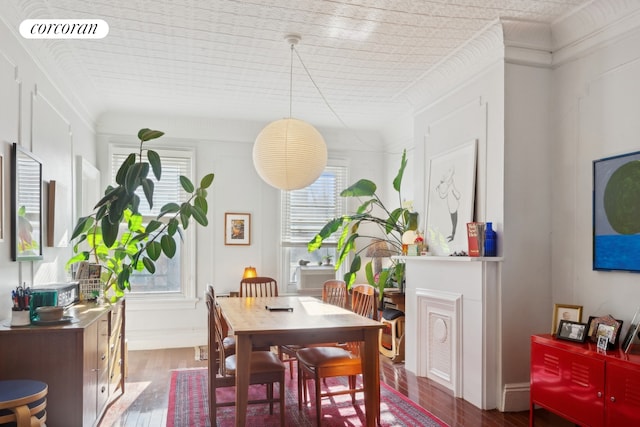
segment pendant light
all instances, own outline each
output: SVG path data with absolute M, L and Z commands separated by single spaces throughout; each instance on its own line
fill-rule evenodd
M 306 187 L 315 182 L 325 169 L 327 162 L 327 150 L 325 142 L 321 134 L 311 125 L 301 120 L 292 118 L 293 50 L 302 37 L 296 34 L 290 34 L 285 37 L 291 48 L 290 83 L 290 105 L 289 118 L 278 120 L 270 123 L 260 132 L 255 141 L 253 148 L 253 158 L 254 166 L 258 174 L 265 182 L 274 187 L 283 190 L 294 190 Z

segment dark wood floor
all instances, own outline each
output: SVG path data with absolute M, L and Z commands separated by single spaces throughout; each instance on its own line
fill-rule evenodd
M 195 360 L 195 352 L 192 348 L 142 351 L 130 351 L 128 361 L 128 373 L 125 395 L 116 400 L 103 417 L 100 427 L 162 427 L 166 425 L 169 385 L 171 370 L 207 366 L 206 362 Z M 484 411 L 461 399 L 454 398 L 451 392 L 425 378 L 417 377 L 404 369 L 404 364 L 394 364 L 381 356 L 381 379 L 386 383 L 422 406 L 452 427 L 525 427 L 529 425 L 529 412 L 503 413 L 496 410 Z M 561 427 L 573 425 L 543 410 L 536 410 L 536 427 Z

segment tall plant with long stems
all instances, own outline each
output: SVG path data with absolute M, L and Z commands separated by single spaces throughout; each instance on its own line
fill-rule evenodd
M 341 192 L 340 197 L 356 197 L 363 200 L 355 213 L 342 216 L 329 220 L 308 244 L 308 251 L 312 252 L 320 248 L 325 240 L 331 237 L 337 231 L 339 235 L 337 246 L 338 256 L 336 263 L 336 270 L 353 253 L 349 270 L 343 278 L 349 287 L 354 284 L 357 272 L 361 270 L 362 264 L 361 253 L 377 241 L 381 240 L 385 242 L 394 253 L 402 254 L 402 238 L 405 232 L 418 229 L 418 214 L 403 206 L 403 201 L 401 191 L 402 181 L 407 162 L 405 149 L 402 154 L 399 170 L 393 181 L 393 188 L 397 193 L 398 207 L 390 209 L 382 201 L 376 192 L 377 188 L 375 183 L 367 179 L 361 179 Z M 379 297 L 383 297 L 384 288 L 394 282 L 401 284 L 404 278 L 404 263 L 393 260 L 390 268 L 379 273 L 379 277 L 375 277 L 371 261 L 365 265 L 365 272 L 368 282 L 379 289 Z M 367 234 L 360 234 L 360 228 L 361 224 L 373 224 L 381 235 Z M 359 239 L 367 239 L 367 243 L 359 249 L 355 242 Z M 380 210 L 381 215 L 377 214 Z
M 124 296 L 125 290 L 130 289 L 130 277 L 136 271 L 147 271 L 153 275 L 156 270 L 156 263 L 162 254 L 173 259 L 177 249 L 176 238 L 182 238 L 182 230 L 188 227 L 192 219 L 202 226 L 208 226 L 207 213 L 208 209 L 207 190 L 213 182 L 214 174 L 204 175 L 197 188 L 187 176 L 180 176 L 179 181 L 182 188 L 189 196 L 185 202 L 169 202 L 162 206 L 156 218 L 144 224 L 143 216 L 139 213 L 140 198 L 136 192 L 141 187 L 149 208 L 153 208 L 154 182 L 148 175 L 151 171 L 157 181 L 161 181 L 162 169 L 161 158 L 157 152 L 144 146 L 145 142 L 161 137 L 165 132 L 145 128 L 138 131 L 139 150 L 129 154 L 119 168 L 116 177 L 116 186 L 109 185 L 89 216 L 79 218 L 72 235 L 74 256 L 66 262 L 68 267 L 75 263 L 83 261 L 92 261 L 103 266 L 101 277 L 104 292 L 112 302 Z

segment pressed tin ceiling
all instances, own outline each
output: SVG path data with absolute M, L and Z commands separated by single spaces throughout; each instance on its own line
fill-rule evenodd
M 412 113 L 414 108 L 407 93 L 426 73 L 479 32 L 499 18 L 524 20 L 550 24 L 592 0 L 199 0 L 1 0 L 0 17 L 17 33 L 23 19 L 102 19 L 110 25 L 108 37 L 98 40 L 20 40 L 80 111 L 94 120 L 107 111 L 141 112 L 189 116 L 269 121 L 289 115 L 290 48 L 284 38 L 287 33 L 298 33 L 303 37 L 296 50 L 334 112 L 330 110 L 306 74 L 298 59 L 294 56 L 293 99 L 292 115 L 320 126 L 380 129 L 396 117 Z

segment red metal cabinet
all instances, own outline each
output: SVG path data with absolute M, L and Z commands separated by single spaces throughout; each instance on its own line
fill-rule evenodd
M 606 426 L 640 426 L 640 366 L 617 361 L 608 361 L 606 370 L 607 382 L 605 407 L 606 405 Z
M 550 335 L 533 335 L 531 342 L 530 426 L 534 425 L 534 405 L 541 406 L 574 423 L 587 427 L 612 427 L 640 425 L 640 356 L 626 354 L 619 350 L 603 352 L 598 351 L 595 345 L 589 343 L 581 344 L 558 340 Z

